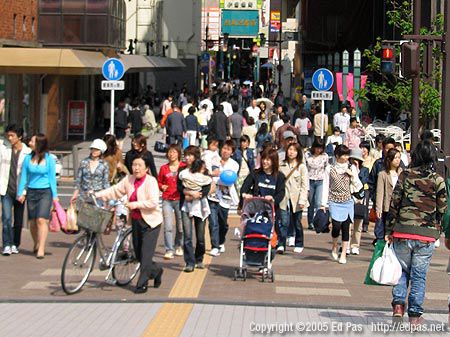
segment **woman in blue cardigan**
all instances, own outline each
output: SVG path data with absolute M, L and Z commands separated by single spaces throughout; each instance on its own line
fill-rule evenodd
M 32 153 L 26 156 L 23 163 L 20 181 L 17 194 L 17 198 L 19 202 L 24 203 L 27 199 L 28 217 L 30 225 L 30 230 L 34 243 L 34 252 L 38 259 L 43 259 L 45 252 L 45 245 L 48 233 L 48 223 L 51 215 L 52 201 L 58 201 L 56 178 L 56 163 L 53 157 L 49 155 L 47 137 L 42 134 L 36 134 L 31 139 L 29 143 Z

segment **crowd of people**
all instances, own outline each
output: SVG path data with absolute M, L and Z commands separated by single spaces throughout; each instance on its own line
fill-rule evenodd
M 81 162 L 76 177 L 76 189 L 71 201 L 84 198 L 93 190 L 97 197 L 119 199 L 124 197 L 133 231 L 133 243 L 142 267 L 136 293 L 146 292 L 149 279 L 154 279 L 155 287 L 160 286 L 163 269 L 152 261 L 161 224 L 164 232 L 165 260 L 183 256 L 187 273 L 204 268 L 203 259 L 206 252 L 205 233 L 207 223 L 211 241 L 210 255 L 217 256 L 226 252 L 229 210 L 233 206 L 240 208 L 245 200 L 257 196 L 273 201 L 276 211 L 277 253 L 284 254 L 290 246 L 295 254 L 301 254 L 306 246 L 302 218 L 305 212 L 308 229 L 314 229 L 314 219 L 319 211 L 326 212 L 331 220 L 331 259 L 346 265 L 348 254 L 359 255 L 362 232 L 368 232 L 370 201 L 375 215 L 375 239 L 392 242 L 403 269 L 401 281 L 393 290 L 393 315 L 403 315 L 407 301 L 409 318 L 418 320 L 422 314 L 426 275 L 432 253 L 443 229 L 442 220 L 447 210 L 447 194 L 444 180 L 436 171 L 437 150 L 430 133 L 424 132 L 420 143 L 410 157 L 403 150 L 403 146 L 391 138 L 378 135 L 373 145 L 364 140 L 365 131 L 354 108 L 348 113 L 346 104 L 333 117 L 330 135 L 327 115 L 322 116 L 319 107 L 306 97 L 288 108 L 281 92 L 274 97 L 275 103 L 263 97 L 256 98 L 241 88 L 237 92 L 232 85 L 194 99 L 185 94 L 177 98 L 171 94 L 162 102 L 160 122 L 146 104 L 141 110 L 136 100 L 127 111 L 126 102 L 120 102 L 116 110 L 115 131 L 117 138 L 110 134 L 92 143 L 89 157 Z M 18 253 L 24 201 L 28 202 L 28 216 L 37 258 L 43 258 L 52 201 L 57 199 L 54 161 L 49 155 L 45 135 L 33 135 L 29 148 L 21 142 L 22 131 L 15 126 L 9 126 L 6 132 L 11 148 L 0 147 L 0 172 L 3 215 L 3 255 Z M 167 163 L 157 170 L 152 153 L 147 148 L 146 130 L 160 130 L 167 144 L 166 153 Z M 120 144 L 131 126 L 132 148 L 123 156 Z M 222 182 L 221 173 L 230 171 L 235 173 L 236 180 L 232 185 Z M 449 225 L 447 223 L 445 245 L 450 249 Z M 413 290 L 406 301 L 408 286 Z M 158 204 L 162 192 L 162 210 Z

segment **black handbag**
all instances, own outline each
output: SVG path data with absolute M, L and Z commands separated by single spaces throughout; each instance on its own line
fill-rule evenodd
M 154 146 L 154 150 L 157 152 L 162 153 L 166 153 L 167 151 L 168 145 L 165 143 L 160 141 L 156 141 Z
M 355 203 L 354 208 L 354 218 L 357 219 L 365 219 L 368 213 L 368 209 L 366 205 L 363 203 Z

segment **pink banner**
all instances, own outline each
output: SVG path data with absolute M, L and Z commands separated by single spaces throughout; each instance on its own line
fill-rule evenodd
M 355 105 L 353 98 L 353 93 L 354 95 L 353 88 L 354 78 L 353 73 L 349 73 L 346 77 L 347 91 L 347 97 L 346 99 L 349 104 L 350 102 L 350 105 L 352 108 L 356 106 Z
M 335 72 L 336 87 L 339 99 L 339 101 L 343 101 L 343 95 L 342 78 L 342 73 L 337 72 L 336 74 Z

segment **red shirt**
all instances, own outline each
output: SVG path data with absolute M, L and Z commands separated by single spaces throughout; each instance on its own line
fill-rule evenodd
M 140 186 L 144 183 L 146 176 L 146 175 L 140 179 L 136 179 L 134 182 L 134 188 L 135 188 L 129 199 L 129 202 L 133 202 L 138 201 L 137 198 L 137 191 Z M 139 220 L 142 219 L 142 215 L 140 210 L 138 209 L 134 209 L 132 210 L 131 211 L 131 218 L 135 220 Z
M 180 198 L 179 192 L 177 190 L 177 185 L 178 173 L 179 169 L 183 168 L 187 165 L 181 161 L 176 172 L 171 172 L 170 168 L 168 163 L 162 166 L 159 173 L 157 181 L 158 181 L 158 186 L 162 192 L 162 185 L 168 185 L 167 189 L 162 193 L 162 199 L 167 200 L 179 200 Z

